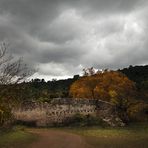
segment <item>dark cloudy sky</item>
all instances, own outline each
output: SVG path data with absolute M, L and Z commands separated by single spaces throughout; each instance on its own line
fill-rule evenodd
M 148 64 L 148 0 L 0 0 L 0 41 L 6 40 L 9 42 L 11 51 L 15 57 L 23 56 L 25 61 L 33 67 L 38 67 L 38 71 L 34 77 L 49 79 L 53 77 L 60 78 L 68 77 L 81 72 L 83 68 L 92 66 L 96 68 L 117 68 L 124 67 L 131 65 Z

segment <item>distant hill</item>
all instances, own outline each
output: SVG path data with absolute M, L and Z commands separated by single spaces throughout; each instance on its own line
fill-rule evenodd
M 130 66 L 127 68 L 125 68 L 121 70 L 118 70 L 123 73 L 130 79 L 135 82 L 136 86 L 138 91 L 137 92 L 138 98 L 144 100 L 148 103 L 148 65 L 144 65 L 146 66 Z
M 148 65 L 144 66 L 130 66 L 127 68 L 125 68 L 121 70 L 118 71 L 120 71 L 129 77 L 129 79 L 134 80 L 132 81 L 139 82 L 144 80 L 148 80 Z

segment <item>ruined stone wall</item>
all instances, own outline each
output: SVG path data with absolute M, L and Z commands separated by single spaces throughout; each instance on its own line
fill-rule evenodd
M 95 100 L 81 99 L 72 99 L 66 98 L 64 99 L 55 99 L 50 103 L 42 103 L 30 102 L 26 102 L 22 104 L 17 109 L 16 107 L 13 111 L 14 117 L 15 115 L 16 120 L 32 122 L 32 121 L 36 122 L 37 126 L 46 126 L 50 125 L 54 123 L 62 123 L 66 118 L 71 117 L 77 113 L 84 115 L 87 115 L 100 116 L 100 118 L 110 124 L 110 120 L 116 115 L 113 115 L 114 110 L 112 105 L 106 102 L 100 101 L 97 102 L 97 108 L 96 106 L 96 102 Z

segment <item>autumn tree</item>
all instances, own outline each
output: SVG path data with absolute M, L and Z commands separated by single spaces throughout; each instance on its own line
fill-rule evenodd
M 75 98 L 84 98 L 95 99 L 95 96 L 94 91 L 97 84 L 97 80 L 98 82 L 96 75 L 92 76 L 86 76 L 82 77 L 73 83 L 70 88 L 70 95 Z
M 121 117 L 126 118 L 127 116 L 128 109 L 130 106 L 134 97 L 135 91 L 135 84 L 130 80 L 123 74 L 119 72 L 111 71 L 104 71 L 103 73 L 99 73 L 91 76 L 85 76 L 79 79 L 71 85 L 70 91 L 70 95 L 75 98 L 85 98 L 99 100 L 107 101 L 115 105 L 118 111 L 121 115 Z

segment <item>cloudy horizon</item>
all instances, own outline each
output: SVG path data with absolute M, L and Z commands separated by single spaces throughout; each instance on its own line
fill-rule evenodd
M 145 0 L 74 0 L 15 0 L 0 0 L 0 41 L 8 41 L 10 45 L 10 51 L 14 57 L 23 57 L 25 62 L 34 68 L 38 68 L 38 72 L 33 77 L 48 79 L 57 78 L 57 79 L 71 77 L 76 74 L 80 74 L 85 67 L 93 67 L 99 69 L 116 69 L 126 67 L 130 65 L 141 65 L 148 64 L 148 54 L 147 50 L 148 46 L 148 22 L 147 18 L 148 14 L 148 2 Z

